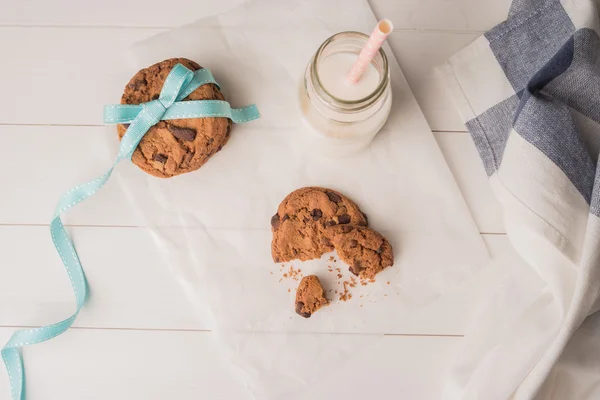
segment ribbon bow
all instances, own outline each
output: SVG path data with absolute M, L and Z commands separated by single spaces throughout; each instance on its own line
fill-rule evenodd
M 77 307 L 76 312 L 68 318 L 57 323 L 33 329 L 20 330 L 14 333 L 2 350 L 1 354 L 9 375 L 12 400 L 24 400 L 24 373 L 20 347 L 46 341 L 63 333 L 73 324 L 87 297 L 87 284 L 81 264 L 73 243 L 66 231 L 60 218 L 61 214 L 92 195 L 106 183 L 118 163 L 125 159 L 130 159 L 135 149 L 146 132 L 161 120 L 208 117 L 227 117 L 237 124 L 260 118 L 256 105 L 252 105 L 239 109 L 232 109 L 228 102 L 215 100 L 181 101 L 199 87 L 205 84 L 212 83 L 218 86 L 208 68 L 193 72 L 179 63 L 171 71 L 166 79 L 158 99 L 139 105 L 105 105 L 104 116 L 104 123 L 131 123 L 121 141 L 117 158 L 107 172 L 92 181 L 76 186 L 61 196 L 50 224 L 51 237 L 70 279 L 75 296 Z

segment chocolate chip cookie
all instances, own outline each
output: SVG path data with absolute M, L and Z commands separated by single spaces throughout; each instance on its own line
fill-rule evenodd
M 342 261 L 349 265 L 350 272 L 357 276 L 366 279 L 374 279 L 375 275 L 388 267 L 393 265 L 393 253 L 391 244 L 381 234 L 367 227 L 354 225 L 330 226 L 325 233 L 332 243 Z
M 321 257 L 326 252 L 333 251 L 333 245 L 323 233 L 327 227 L 339 225 L 351 224 L 359 226 L 368 226 L 367 217 L 354 202 L 338 192 L 328 189 L 316 187 L 305 187 L 297 190 L 289 194 L 278 207 L 278 212 L 271 218 L 271 225 L 273 234 L 272 245 L 272 257 L 275 262 L 285 262 L 295 259 L 304 261 Z
M 213 155 L 220 150 L 228 141 L 232 122 L 227 118 L 215 117 L 180 119 L 162 121 L 148 130 L 133 153 L 132 160 L 140 169 L 156 177 L 166 178 L 195 170 L 201 167 Z M 193 71 L 201 68 L 196 62 L 183 58 L 174 58 L 163 61 L 141 70 L 132 78 L 125 88 L 124 93 L 121 99 L 121 104 L 138 104 L 158 99 L 160 92 L 169 73 L 174 66 L 179 63 Z M 223 96 L 215 84 L 206 84 L 198 88 L 182 101 L 197 100 L 225 100 Z M 128 126 L 121 123 L 118 127 L 119 138 L 123 137 Z
M 315 312 L 322 307 L 328 305 L 329 303 L 318 277 L 314 275 L 309 275 L 302 279 L 296 291 L 295 308 L 296 313 L 304 318 L 308 318 Z

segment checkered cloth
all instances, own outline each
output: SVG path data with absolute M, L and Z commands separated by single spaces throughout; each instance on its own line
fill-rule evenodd
M 514 247 L 535 272 L 532 278 L 514 276 L 498 284 L 486 305 L 487 314 L 474 322 L 476 328 L 465 340 L 466 345 L 459 364 L 453 371 L 445 396 L 452 399 L 600 399 L 600 170 L 597 166 L 600 149 L 600 42 L 598 16 L 594 3 L 588 0 L 514 0 L 507 20 L 492 29 L 449 60 L 443 69 L 456 104 L 475 143 L 495 194 L 503 207 L 506 231 Z

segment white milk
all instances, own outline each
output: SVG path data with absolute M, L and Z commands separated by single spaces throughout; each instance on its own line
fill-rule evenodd
M 354 84 L 347 83 L 346 76 L 359 55 L 352 53 L 341 53 L 333 53 L 321 61 L 318 66 L 318 74 L 322 85 L 330 94 L 339 99 L 349 101 L 359 100 L 368 96 L 376 89 L 380 81 L 380 77 L 378 72 L 372 64 L 370 64 L 358 82 Z

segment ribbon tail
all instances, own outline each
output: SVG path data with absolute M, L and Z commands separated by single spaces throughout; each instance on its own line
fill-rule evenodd
M 79 257 L 71 240 L 60 218 L 62 213 L 92 195 L 105 184 L 118 161 L 104 174 L 98 178 L 73 188 L 62 196 L 58 203 L 54 217 L 50 224 L 50 233 L 55 247 L 68 274 L 75 297 L 77 307 L 75 313 L 66 319 L 57 323 L 37 328 L 19 330 L 14 333 L 1 351 L 2 357 L 9 375 L 12 400 L 24 400 L 25 386 L 25 378 L 22 357 L 20 351 L 21 347 L 47 341 L 63 333 L 73 324 L 87 297 L 87 283 Z
M 9 376 L 9 382 L 11 390 L 11 396 L 13 400 L 24 400 L 24 374 L 22 357 L 20 351 L 16 348 L 9 347 L 3 349 L 1 352 L 2 357 Z

